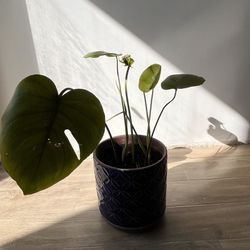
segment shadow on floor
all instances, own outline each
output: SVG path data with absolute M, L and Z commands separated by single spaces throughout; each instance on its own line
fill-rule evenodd
M 172 163 L 182 161 L 186 159 L 187 159 L 187 155 L 191 153 L 192 151 L 192 149 L 185 147 L 174 147 L 176 148 L 169 149 L 168 152 L 168 163 Z
M 250 176 L 250 170 L 245 166 L 249 165 L 249 159 L 238 157 L 238 148 L 245 150 L 246 145 L 242 145 L 229 148 L 206 157 L 202 157 L 196 162 L 188 162 L 169 169 L 168 196 L 168 207 L 162 222 L 156 227 L 146 232 L 134 233 L 123 232 L 114 228 L 103 219 L 96 207 L 87 210 L 54 224 L 15 240 L 0 247 L 1 250 L 16 249 L 14 250 L 59 249 L 145 249 L 175 249 L 221 249 L 228 244 L 228 239 L 250 238 L 250 226 L 247 220 L 249 217 L 250 203 L 247 201 L 250 196 L 250 182 L 246 175 Z M 179 175 L 180 172 L 186 173 L 180 181 L 173 181 L 170 176 Z
M 0 164 L 0 181 L 8 177 L 8 174 L 7 173 L 2 166 L 1 161 Z

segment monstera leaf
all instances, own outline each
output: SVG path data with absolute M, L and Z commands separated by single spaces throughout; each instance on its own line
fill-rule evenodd
M 160 77 L 161 71 L 161 66 L 158 64 L 154 64 L 152 65 L 151 65 L 143 71 L 143 72 L 140 77 L 139 82 L 139 89 L 144 92 L 147 92 L 154 88 L 158 82 Z
M 190 74 L 174 74 L 176 75 L 171 75 L 166 78 L 161 84 L 161 87 L 166 90 L 169 89 L 181 89 L 191 87 L 198 86 L 204 83 L 205 81 L 206 80 L 202 77 Z
M 98 99 L 92 94 L 85 90 L 79 89 L 64 91 L 59 95 L 53 82 L 47 77 L 40 75 L 32 75 L 21 81 L 17 87 L 13 97 L 6 110 L 2 118 L 2 128 L 0 140 L 0 147 L 1 159 L 4 167 L 9 174 L 18 184 L 25 194 L 35 193 L 56 183 L 70 174 L 86 157 L 92 153 L 102 137 L 104 131 L 105 119 L 102 107 Z M 78 158 L 68 138 L 65 134 L 65 130 L 69 130 L 79 145 L 80 153 L 80 157 Z

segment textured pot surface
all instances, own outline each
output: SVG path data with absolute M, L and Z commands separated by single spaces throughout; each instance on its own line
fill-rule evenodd
M 102 215 L 112 224 L 123 229 L 141 229 L 149 227 L 158 221 L 164 213 L 166 206 L 166 188 L 167 166 L 167 151 L 164 145 L 155 138 L 152 142 L 152 149 L 158 152 L 160 156 L 156 162 L 146 167 L 123 169 L 105 164 L 102 160 L 103 155 L 111 151 L 111 144 L 110 140 L 106 140 L 99 145 L 94 153 L 95 171 L 95 175 L 97 186 L 97 191 L 99 202 L 99 208 Z M 125 138 L 122 136 L 114 138 L 117 141 L 121 141 Z M 145 141 L 145 137 L 141 136 L 142 141 Z

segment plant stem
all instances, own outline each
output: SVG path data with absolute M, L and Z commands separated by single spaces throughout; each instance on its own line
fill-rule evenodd
M 149 117 L 149 123 L 151 120 L 152 106 L 153 103 L 154 89 L 152 89 L 151 94 L 150 104 Z M 150 135 L 150 130 L 149 133 Z
M 127 154 L 128 142 L 128 133 L 127 120 L 128 120 L 127 116 L 128 118 L 127 114 L 127 110 L 124 99 L 123 100 L 123 96 L 120 88 L 119 91 L 121 97 L 121 101 L 122 107 L 124 111 L 123 110 L 123 115 L 125 118 L 124 117 L 125 121 L 125 132 L 126 130 L 125 137 L 126 135 L 125 140 L 125 144 L 122 151 L 122 163 L 124 163 L 126 154 Z
M 123 111 L 120 112 L 114 115 L 105 121 L 107 122 L 120 115 L 123 114 Z
M 153 101 L 154 89 L 152 89 L 151 93 L 150 106 L 148 111 L 148 108 L 147 101 L 145 92 L 143 92 L 145 108 L 146 112 L 147 122 L 147 135 L 146 139 L 147 151 L 147 156 L 145 160 L 147 164 L 148 162 L 149 164 L 151 156 L 150 149 L 149 145 L 150 141 L 151 128 L 150 127 L 151 122 L 152 106 Z
M 150 138 L 149 147 L 151 147 L 151 145 L 153 137 L 155 131 L 159 121 L 163 113 L 163 112 L 168 105 L 175 99 L 177 93 L 177 89 L 175 89 L 174 95 L 172 99 L 164 105 L 160 113 L 159 114 L 159 115 L 155 124 Z
M 138 143 L 141 149 L 145 156 L 146 158 L 147 152 L 144 147 L 142 142 L 141 141 L 139 136 L 137 132 L 132 123 L 130 124 L 132 124 L 132 128 L 137 138 Z M 129 117 L 126 118 L 130 121 Z
M 105 127 L 109 135 L 111 142 L 114 155 L 115 161 L 117 165 L 119 164 L 117 155 L 115 147 L 115 144 L 110 130 L 107 124 L 105 122 Z
M 146 114 L 147 122 L 147 126 L 149 122 L 149 114 L 147 104 L 146 96 L 145 92 L 143 92 L 144 102 Z M 148 125 L 147 128 L 148 130 Z
M 125 134 L 126 140 L 125 138 L 125 143 L 124 147 L 122 151 L 122 163 L 124 163 L 125 157 L 127 151 L 128 143 L 128 132 L 127 121 L 126 116 L 127 112 L 123 97 L 122 92 L 120 77 L 119 70 L 119 61 L 117 55 L 116 58 L 116 70 L 118 81 L 118 85 L 121 102 L 123 113 L 124 126 L 125 130 Z
M 154 89 L 152 89 L 151 93 L 150 106 L 148 118 L 148 132 L 147 130 L 148 136 L 146 136 L 150 139 L 148 139 L 147 152 L 147 163 L 149 164 L 151 160 L 151 154 L 150 141 L 151 127 L 150 129 L 151 119 L 152 109 L 153 99 L 154 93 Z
M 146 114 L 147 122 L 147 127 L 146 142 L 146 147 L 147 151 L 146 156 L 145 163 L 148 162 L 148 153 L 149 149 L 150 133 L 150 122 L 148 108 L 146 96 L 145 92 L 143 92 L 144 102 Z
M 127 84 L 128 80 L 128 76 L 130 68 L 130 66 L 128 66 L 127 69 L 125 77 L 125 94 L 127 107 L 129 120 L 130 124 L 131 139 L 132 145 L 132 163 L 135 163 L 135 156 L 134 139 L 133 130 L 132 125 L 133 127 L 132 118 L 131 111 L 129 102 L 128 93 Z

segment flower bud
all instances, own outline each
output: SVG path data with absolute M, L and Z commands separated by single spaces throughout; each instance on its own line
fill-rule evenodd
M 122 61 L 120 62 L 125 64 L 125 66 L 129 66 L 129 67 L 134 63 L 134 59 L 130 57 L 132 56 L 129 55 L 124 55 L 121 60 Z

